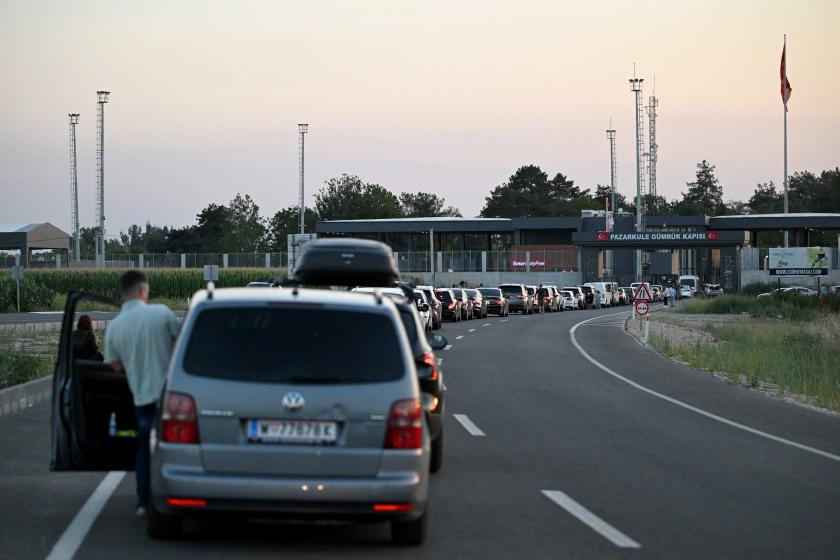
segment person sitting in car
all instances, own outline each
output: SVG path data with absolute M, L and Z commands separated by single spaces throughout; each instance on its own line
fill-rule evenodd
M 73 344 L 73 355 L 74 359 L 78 359 L 103 361 L 103 356 L 98 347 L 95 334 L 93 331 L 92 322 L 88 315 L 81 315 L 77 322 L 77 329 L 74 331 L 72 340 Z

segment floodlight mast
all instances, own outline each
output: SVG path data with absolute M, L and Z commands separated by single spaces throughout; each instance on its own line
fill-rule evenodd
M 300 234 L 305 234 L 305 216 L 304 193 L 304 136 L 308 131 L 308 123 L 298 123 L 299 139 L 299 190 Z
M 635 68 L 634 71 L 634 77 L 629 80 L 630 85 L 635 97 L 636 142 L 636 184 L 637 188 L 636 205 L 636 232 L 642 232 L 642 192 L 643 188 L 642 184 L 643 178 L 642 165 L 643 141 L 642 124 L 643 120 L 642 104 L 641 100 L 643 79 L 635 77 Z M 642 273 L 641 250 L 637 250 L 636 267 L 636 277 L 637 281 L 641 281 Z
M 96 245 L 96 250 L 97 268 L 105 268 L 105 222 L 104 199 L 104 105 L 108 103 L 110 92 L 106 91 L 97 91 L 97 184 L 96 211 L 98 223 L 98 227 Z
M 80 259 L 80 239 L 79 216 L 78 193 L 77 159 L 76 138 L 76 125 L 78 124 L 79 114 L 69 114 L 69 139 L 70 161 L 71 212 L 71 230 L 73 234 L 74 242 L 74 260 L 78 262 Z

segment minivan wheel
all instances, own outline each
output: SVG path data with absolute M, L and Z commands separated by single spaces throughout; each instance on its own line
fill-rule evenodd
M 435 473 L 441 469 L 443 456 L 443 446 L 444 434 L 442 429 L 437 438 L 432 441 L 431 445 L 431 449 L 430 472 Z
M 423 542 L 426 532 L 426 514 L 421 517 L 411 521 L 391 521 L 391 536 L 393 544 L 402 545 L 419 545 Z
M 147 533 L 152 539 L 159 540 L 170 540 L 179 538 L 182 533 L 182 516 L 160 513 L 150 501 L 147 511 Z

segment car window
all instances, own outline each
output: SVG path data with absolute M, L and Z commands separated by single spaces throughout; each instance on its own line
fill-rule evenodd
M 514 294 L 518 295 L 522 294 L 522 288 L 518 286 L 502 286 L 500 289 L 506 294 Z
M 385 315 L 363 311 L 330 309 L 328 317 L 325 309 L 294 307 L 268 308 L 224 308 L 203 310 L 198 316 L 190 333 L 183 363 L 184 370 L 194 375 L 237 380 L 277 383 L 355 383 L 388 381 L 400 378 L 404 370 L 398 333 L 390 319 Z
M 485 288 L 477 290 L 484 296 L 489 297 L 493 297 L 497 298 L 501 296 L 501 290 L 497 289 L 489 288 Z
M 448 303 L 452 301 L 452 297 L 448 291 L 444 291 L 442 292 L 436 292 L 436 295 L 439 300 L 445 303 Z

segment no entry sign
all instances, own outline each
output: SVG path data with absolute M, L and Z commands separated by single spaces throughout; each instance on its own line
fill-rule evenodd
M 637 301 L 634 305 L 635 310 L 636 314 L 640 316 L 644 316 L 648 315 L 650 308 L 648 302 L 644 301 Z

